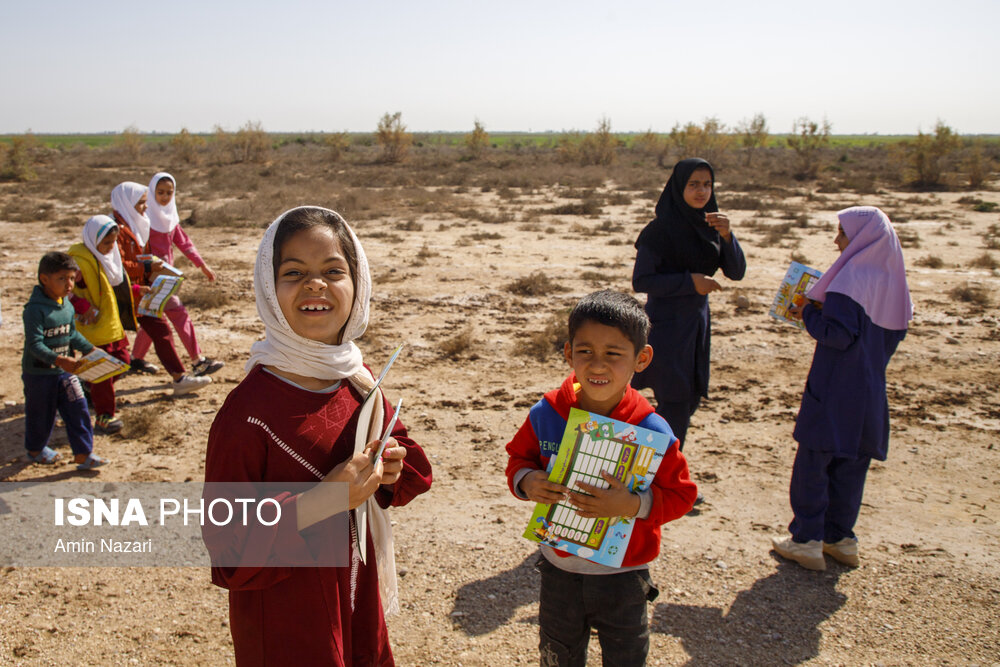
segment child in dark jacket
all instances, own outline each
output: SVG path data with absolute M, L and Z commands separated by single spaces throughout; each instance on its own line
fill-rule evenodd
M 878 208 L 858 206 L 840 211 L 838 233 L 834 241 L 842 254 L 806 295 L 813 302 L 789 309 L 793 317 L 801 317 L 809 334 L 817 341 L 793 436 L 799 444 L 792 473 L 790 495 L 793 514 L 789 539 L 772 541 L 775 552 L 812 570 L 825 570 L 824 553 L 851 567 L 859 565 L 858 544 L 853 528 L 859 514 L 866 475 L 871 459 L 886 460 L 889 436 L 889 417 L 885 375 L 889 360 L 904 337 L 913 312 L 900 242 L 887 215 Z
M 548 504 L 568 500 L 582 517 L 635 517 L 634 529 L 621 568 L 605 566 L 541 545 L 540 644 L 542 664 L 585 665 L 591 627 L 597 630 L 606 664 L 644 665 L 649 648 L 647 603 L 659 594 L 649 578 L 648 565 L 659 553 L 661 525 L 689 513 L 698 494 L 675 438 L 665 455 L 649 489 L 635 494 L 610 474 L 600 473 L 609 486 L 605 490 L 579 481 L 575 490 L 549 481 L 546 469 L 550 458 L 557 453 L 570 409 L 574 407 L 673 436 L 669 426 L 630 384 L 633 374 L 649 365 L 654 351 L 647 343 L 649 319 L 633 297 L 605 289 L 587 296 L 576 305 L 569 318 L 569 338 L 563 353 L 573 371 L 559 389 L 548 393 L 529 412 L 528 418 L 507 446 L 509 457 L 506 473 L 511 490 L 517 498 Z
M 80 366 L 73 352 L 88 353 L 95 347 L 76 331 L 74 324 L 75 311 L 68 298 L 72 292 L 78 267 L 68 253 L 50 252 L 42 257 L 38 269 L 38 283 L 23 311 L 25 342 L 22 360 L 22 374 L 25 398 L 25 445 L 29 459 L 40 464 L 54 464 L 61 456 L 48 445 L 57 412 L 62 416 L 78 470 L 87 470 L 106 464 L 105 460 L 92 453 L 93 433 L 85 397 L 78 376 L 71 374 Z

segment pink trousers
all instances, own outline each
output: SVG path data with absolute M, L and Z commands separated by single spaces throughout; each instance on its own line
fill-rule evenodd
M 164 315 L 172 323 L 181 341 L 193 362 L 201 358 L 202 353 L 197 341 L 193 324 L 186 309 L 176 295 L 169 298 Z M 133 345 L 132 354 L 133 358 L 143 359 L 149 350 L 152 343 L 150 336 L 144 330 L 140 329 Z

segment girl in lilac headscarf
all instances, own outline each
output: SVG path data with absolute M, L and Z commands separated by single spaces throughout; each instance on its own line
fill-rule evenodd
M 794 518 L 789 527 L 791 539 L 772 540 L 775 552 L 811 570 L 825 570 L 824 553 L 853 568 L 859 564 L 858 543 L 853 530 L 860 508 L 867 470 L 872 459 L 886 460 L 889 435 L 889 419 L 885 380 L 886 366 L 905 334 L 913 313 L 900 243 L 887 215 L 876 207 L 853 207 L 838 212 L 839 224 L 835 243 L 842 254 L 806 295 L 811 302 L 792 310 L 817 342 L 793 436 L 799 444 L 792 472 L 790 497 Z

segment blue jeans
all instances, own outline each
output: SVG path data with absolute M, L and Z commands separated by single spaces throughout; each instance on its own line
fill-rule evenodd
M 57 375 L 44 375 L 22 374 L 25 399 L 25 446 L 28 451 L 40 451 L 47 445 L 53 428 L 57 411 L 63 419 L 72 451 L 75 454 L 90 454 L 93 447 L 93 432 L 89 413 L 81 384 L 77 376 L 64 372 Z
M 540 628 L 540 664 L 544 667 L 585 667 L 587 660 L 587 650 L 591 628 L 597 629 L 604 664 L 624 667 L 644 665 L 649 649 L 647 602 L 654 600 L 658 593 L 645 569 L 606 575 L 575 574 L 561 570 L 541 556 L 538 563 L 541 579 L 539 618 Z

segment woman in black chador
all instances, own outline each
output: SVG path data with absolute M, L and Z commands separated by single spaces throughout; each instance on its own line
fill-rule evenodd
M 666 420 L 683 447 L 690 418 L 708 391 L 710 351 L 710 318 L 708 294 L 722 287 L 712 276 L 721 268 L 725 276 L 733 281 L 742 279 L 747 268 L 744 254 L 731 230 L 728 218 L 719 212 L 714 193 L 714 171 L 708 162 L 699 158 L 688 158 L 677 163 L 655 208 L 656 217 L 643 229 L 636 242 L 637 255 L 633 275 L 633 290 L 648 294 L 645 309 L 653 323 L 649 340 L 654 352 L 651 365 L 632 379 L 635 388 L 653 388 L 657 412 Z

